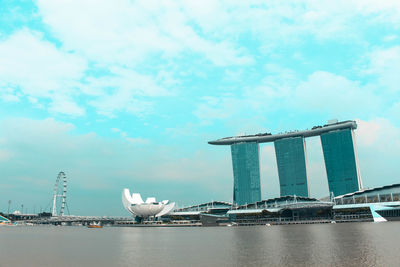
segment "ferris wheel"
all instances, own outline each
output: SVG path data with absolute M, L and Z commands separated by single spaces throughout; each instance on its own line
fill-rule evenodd
M 67 181 L 67 178 L 64 172 L 59 172 L 58 176 L 57 177 L 54 189 L 53 198 L 52 212 L 52 216 L 57 216 L 57 205 L 60 201 L 57 200 L 61 199 L 61 203 L 60 211 L 59 215 L 62 216 L 64 215 L 64 211 L 66 204 Z

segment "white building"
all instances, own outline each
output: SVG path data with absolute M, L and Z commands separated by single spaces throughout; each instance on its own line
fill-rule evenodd
M 159 217 L 167 214 L 175 207 L 175 202 L 169 203 L 168 199 L 157 203 L 156 198 L 152 197 L 147 198 L 145 202 L 142 199 L 140 193 L 133 193 L 131 196 L 129 189 L 125 188 L 122 193 L 122 201 L 124 208 L 132 214 L 139 217 L 148 217 L 152 216 Z

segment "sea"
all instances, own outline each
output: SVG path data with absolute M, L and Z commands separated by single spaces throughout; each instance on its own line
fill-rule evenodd
M 106 227 L 99 229 L 91 229 L 81 226 L 0 226 L 0 266 L 164 266 L 333 266 L 400 266 L 400 222 L 387 222 L 385 223 L 351 223 L 266 226 L 198 227 Z

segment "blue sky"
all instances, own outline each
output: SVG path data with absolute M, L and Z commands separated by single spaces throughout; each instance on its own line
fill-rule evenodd
M 12 211 L 23 205 L 31 212 L 48 206 L 57 174 L 63 169 L 68 177 L 68 205 L 72 214 L 109 215 L 128 215 L 122 208 L 120 197 L 122 188 L 127 187 L 145 197 L 154 196 L 158 199 L 169 199 L 185 205 L 212 200 L 231 201 L 233 182 L 229 147 L 209 146 L 206 141 L 242 133 L 274 132 L 309 128 L 326 123 L 328 119 L 356 119 L 359 125 L 356 136 L 363 186 L 371 187 L 400 182 L 398 167 L 400 152 L 400 1 L 347 0 L 343 1 L 131 1 L 76 1 L 56 0 L 22 1 L 0 0 L 0 210 L 7 210 L 7 201 L 12 199 Z M 319 138 L 310 138 L 307 142 L 311 195 L 315 197 L 328 196 L 328 191 Z M 279 188 L 273 145 L 261 145 L 261 169 L 263 198 L 279 196 Z

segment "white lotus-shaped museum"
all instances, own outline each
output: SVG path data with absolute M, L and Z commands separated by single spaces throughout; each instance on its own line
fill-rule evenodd
M 133 193 L 131 196 L 129 189 L 125 188 L 122 193 L 122 202 L 125 209 L 134 215 L 141 217 L 148 217 L 152 216 L 159 217 L 165 215 L 171 211 L 175 207 L 175 202 L 169 203 L 168 199 L 160 202 L 156 202 L 156 198 L 152 197 L 147 198 L 145 202 L 142 199 L 140 193 Z

